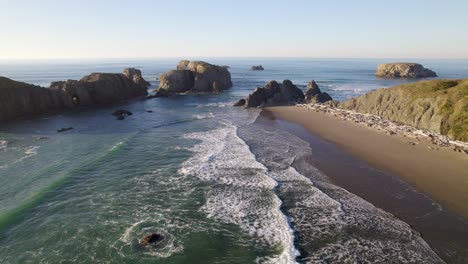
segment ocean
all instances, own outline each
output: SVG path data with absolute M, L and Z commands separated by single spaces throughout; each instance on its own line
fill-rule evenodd
M 308 142 L 294 134 L 259 122 L 261 110 L 234 108 L 232 104 L 268 81 L 289 79 L 303 90 L 311 79 L 336 100 L 345 100 L 378 88 L 404 83 L 410 80 L 385 80 L 374 77 L 376 66 L 385 60 L 357 59 L 217 59 L 205 59 L 218 65 L 229 65 L 234 87 L 220 94 L 184 95 L 146 100 L 131 100 L 117 105 L 51 115 L 4 124 L 0 128 L 0 258 L 2 263 L 306 263 L 376 263 L 391 259 L 416 263 L 441 263 L 441 259 L 410 225 L 354 194 L 334 184 L 330 177 L 307 161 L 314 156 L 314 150 Z M 138 67 L 146 80 L 151 82 L 150 93 L 157 87 L 159 74 L 177 67 L 178 59 L 155 60 L 57 61 L 0 62 L 0 76 L 47 87 L 53 81 L 79 78 L 92 72 L 121 72 L 126 67 Z M 440 78 L 462 78 L 468 75 L 468 60 L 418 60 L 425 66 L 436 71 Z M 139 238 L 154 232 L 162 234 L 165 239 L 153 246 L 139 246 Z M 119 122 L 110 114 L 117 109 L 130 110 L 134 114 Z M 250 66 L 262 64 L 266 71 L 250 71 Z M 63 127 L 74 127 L 71 131 L 58 134 L 56 130 Z

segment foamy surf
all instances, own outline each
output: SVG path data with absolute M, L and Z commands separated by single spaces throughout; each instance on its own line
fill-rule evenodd
M 398 263 L 444 263 L 422 238 L 409 225 L 357 196 L 343 189 L 328 182 L 327 177 L 306 161 L 314 154 L 308 143 L 297 137 L 281 130 L 268 131 L 260 128 L 256 123 L 242 129 L 241 137 L 251 146 L 251 150 L 262 164 L 268 167 L 270 176 L 279 183 L 277 194 L 284 203 L 284 212 L 290 218 L 298 239 L 297 243 L 307 256 L 299 260 L 303 263 L 354 263 L 359 262 L 384 263 L 396 258 Z
M 294 246 L 293 232 L 289 225 L 287 218 L 280 209 L 282 203 L 273 190 L 278 186 L 276 181 L 270 177 L 266 168 L 258 162 L 245 143 L 237 134 L 237 127 L 231 124 L 226 124 L 225 127 L 206 132 L 185 134 L 185 138 L 201 140 L 190 150 L 194 152 L 192 157 L 183 163 L 179 172 L 187 176 L 193 176 L 203 181 L 212 182 L 216 187 L 206 194 L 206 202 L 201 209 L 209 217 L 222 223 L 238 225 L 241 229 L 255 239 L 257 244 L 264 246 L 279 252 L 273 256 L 258 258 L 257 263 L 294 263 L 298 253 Z
M 0 140 L 0 150 L 5 150 L 7 148 L 8 142 L 9 141 L 4 140 Z

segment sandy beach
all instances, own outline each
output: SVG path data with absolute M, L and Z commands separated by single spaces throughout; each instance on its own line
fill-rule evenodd
M 443 205 L 468 218 L 468 191 L 468 156 L 462 151 L 454 151 L 453 146 L 444 146 L 427 137 L 409 137 L 402 133 L 390 133 L 386 131 L 348 120 L 343 120 L 339 115 L 315 111 L 303 107 L 291 106 L 284 107 L 272 107 L 264 108 L 265 112 L 272 114 L 276 118 L 299 124 L 315 135 L 335 144 L 345 151 L 365 161 L 375 168 L 386 171 L 398 176 Z

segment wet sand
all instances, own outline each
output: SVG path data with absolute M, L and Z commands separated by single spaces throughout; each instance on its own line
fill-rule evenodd
M 429 196 L 420 191 L 393 173 L 379 168 L 373 164 L 345 148 L 341 145 L 310 130 L 302 123 L 294 121 L 302 115 L 320 115 L 312 120 L 306 117 L 304 121 L 319 125 L 323 130 L 335 128 L 334 123 L 338 120 L 331 119 L 321 123 L 321 118 L 329 119 L 326 114 L 305 112 L 301 108 L 289 107 L 277 107 L 273 108 L 265 108 L 257 122 L 261 122 L 279 129 L 285 130 L 310 143 L 313 153 L 311 163 L 325 173 L 335 184 L 348 190 L 401 219 L 412 226 L 414 230 L 418 231 L 440 257 L 448 263 L 466 263 L 468 259 L 468 219 L 440 205 Z M 347 128 L 347 123 L 339 126 L 344 134 L 357 133 L 355 137 L 368 136 L 359 130 L 353 130 L 358 125 L 351 123 L 351 128 Z M 382 136 L 394 139 L 386 134 L 379 132 Z M 462 157 L 462 153 L 452 153 Z M 368 128 L 360 127 L 360 129 L 370 130 Z
M 415 139 L 396 134 L 391 136 L 378 130 L 354 123 L 326 113 L 309 111 L 303 107 L 288 106 L 286 107 L 274 107 L 264 108 L 264 111 L 270 113 L 277 118 L 299 124 L 315 135 L 335 144 L 343 150 L 367 162 L 375 168 L 389 172 L 400 177 L 441 204 L 468 218 L 468 154 L 457 152 L 450 148 L 438 147 L 428 140 L 424 139 L 418 139 L 415 144 Z

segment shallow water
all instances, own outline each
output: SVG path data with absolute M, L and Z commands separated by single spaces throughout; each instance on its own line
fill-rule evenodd
M 229 60 L 215 59 L 214 63 L 231 66 L 234 87 L 221 95 L 192 95 L 130 102 L 116 106 L 42 117 L 1 125 L 0 133 L 0 257 L 4 263 L 26 263 L 72 261 L 83 263 L 143 263 L 147 262 L 170 263 L 272 263 L 317 262 L 325 259 L 332 262 L 352 263 L 356 261 L 378 262 L 387 259 L 397 259 L 401 262 L 441 262 L 438 257 L 410 226 L 351 193 L 332 184 L 329 178 L 310 164 L 299 169 L 294 166 L 303 156 L 314 155 L 314 149 L 298 137 L 255 122 L 259 114 L 258 110 L 247 110 L 231 107 L 232 103 L 272 79 L 290 79 L 303 89 L 310 79 L 316 80 L 321 88 L 341 100 L 378 88 L 406 82 L 376 79 L 373 75 L 378 60 Z M 0 63 L 0 75 L 44 86 L 55 80 L 76 79 L 90 72 L 119 72 L 126 66 L 140 66 L 145 78 L 156 86 L 155 76 L 176 66 L 177 60 L 102 62 L 40 62 Z M 459 78 L 468 72 L 468 61 L 422 61 L 425 65 L 437 71 L 441 77 Z M 137 244 L 141 237 L 152 232 L 162 233 L 166 239 L 154 246 L 142 247 Z M 121 107 L 135 114 L 119 122 L 110 114 Z M 250 72 L 249 66 L 261 63 L 266 68 L 265 72 Z M 71 126 L 75 129 L 64 133 L 56 133 L 56 129 Z

